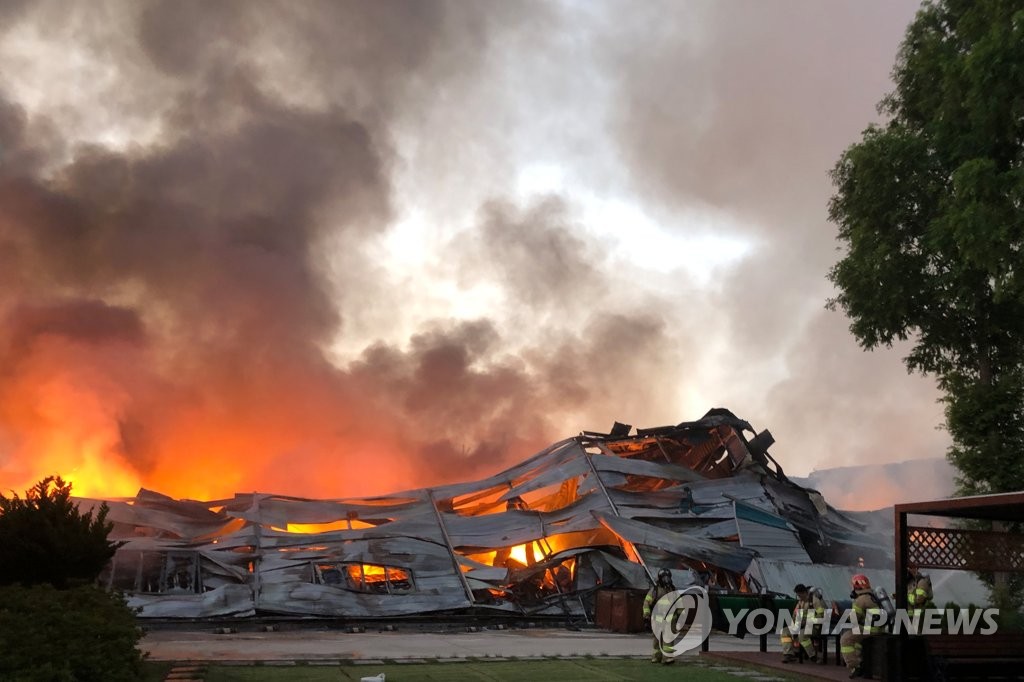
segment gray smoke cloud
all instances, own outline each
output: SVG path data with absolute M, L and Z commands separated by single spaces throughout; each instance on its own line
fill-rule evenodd
M 726 277 L 714 304 L 729 310 L 727 324 L 729 370 L 769 361 L 784 366 L 786 375 L 768 385 L 723 391 L 724 401 L 773 429 L 783 459 L 796 469 L 942 455 L 949 437 L 935 428 L 942 422 L 939 394 L 930 378 L 908 377 L 899 362 L 907 347 L 864 354 L 847 331 L 847 319 L 821 309 L 831 292 L 824 276 L 838 258 L 835 227 L 828 224 L 824 206 L 832 191 L 826 174 L 843 150 L 875 118 L 874 104 L 893 87 L 888 77 L 901 36 L 919 4 L 915 2 L 818 3 L 793 1 L 773 4 L 750 2 L 696 4 L 687 12 L 669 12 L 665 6 L 646 5 L 646 11 L 662 17 L 658 34 L 647 49 L 621 51 L 613 57 L 624 71 L 625 95 L 616 115 L 621 150 L 630 161 L 638 192 L 653 202 L 682 206 L 700 203 L 736 216 L 736 224 L 757 243 L 756 252 Z
M 946 460 L 931 458 L 909 460 L 893 463 L 842 467 L 813 471 L 804 479 L 797 480 L 801 484 L 817 490 L 836 508 L 847 510 L 868 511 L 891 505 L 893 500 L 904 502 L 916 502 L 952 497 L 955 493 L 955 469 Z M 892 518 L 881 518 L 881 526 L 891 532 Z
M 453 245 L 462 256 L 458 275 L 468 281 L 497 279 L 511 295 L 527 304 L 531 312 L 553 307 L 562 317 L 572 312 L 564 310 L 565 302 L 605 295 L 607 284 L 602 268 L 602 254 L 583 236 L 579 225 L 574 225 L 564 198 L 549 196 L 521 209 L 509 201 L 493 200 L 481 207 L 478 228 L 464 238 L 469 243 Z
M 176 495 L 215 496 L 252 488 L 305 495 L 367 494 L 484 474 L 580 429 L 605 429 L 614 419 L 646 425 L 679 422 L 721 404 L 776 433 L 780 446 L 808 464 L 919 455 L 943 439 L 892 441 L 936 424 L 933 390 L 905 377 L 897 361 L 864 361 L 837 318 L 822 311 L 834 232 L 824 221 L 828 168 L 887 88 L 885 74 L 914 5 L 718 4 L 577 7 L 573 4 L 406 2 L 106 2 L 85 7 L 53 2 L 2 4 L 0 59 L 11 66 L 0 82 L 0 480 L 14 488 L 52 471 L 73 468 L 84 493 L 148 485 Z M 618 245 L 594 227 L 587 195 L 638 203 L 680 237 L 708 233 L 672 216 L 693 209 L 723 214 L 752 251 L 702 286 L 682 267 L 657 272 L 623 250 L 632 226 L 622 223 Z M 562 185 L 531 195 L 516 189 L 526 166 L 536 161 L 571 169 Z M 413 244 L 404 243 L 400 227 L 414 209 L 426 216 Z M 853 445 L 831 436 L 850 429 L 850 420 L 875 426 Z

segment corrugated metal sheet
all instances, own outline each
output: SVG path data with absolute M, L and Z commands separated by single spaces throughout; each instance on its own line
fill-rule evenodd
M 797 534 L 793 531 L 738 518 L 736 522 L 741 546 L 757 553 L 760 557 L 797 562 L 811 563 L 811 558 L 800 543 Z
M 752 561 L 746 572 L 748 579 L 753 578 L 766 591 L 792 595 L 793 587 L 799 583 L 820 588 L 828 600 L 848 600 L 851 589 L 850 580 L 854 574 L 861 573 L 867 575 L 873 587 L 883 586 L 890 593 L 894 592 L 895 576 L 891 569 L 860 568 L 827 564 L 814 564 L 758 558 Z M 962 571 L 935 571 L 928 572 L 932 580 L 936 604 L 943 608 L 948 601 L 965 607 L 971 604 L 983 605 L 988 603 L 987 589 L 974 574 Z
M 599 512 L 593 512 L 602 524 L 621 538 L 630 543 L 650 546 L 683 557 L 688 557 L 709 563 L 736 572 L 742 572 L 749 562 L 754 553 L 734 544 L 678 533 L 635 520 L 622 518 Z
M 747 571 L 770 590 L 789 591 L 796 582 L 829 581 L 829 590 L 847 584 L 851 569 L 814 564 L 800 537 L 819 538 L 817 559 L 836 541 L 852 547 L 877 547 L 882 541 L 857 520 L 841 514 L 751 459 L 738 432 L 726 432 L 727 423 L 744 424 L 734 418 L 713 424 L 689 423 L 661 439 L 605 441 L 586 435 L 560 441 L 515 466 L 484 479 L 372 498 L 319 500 L 255 493 L 210 502 L 180 501 L 143 489 L 135 499 L 111 501 L 112 539 L 126 542 L 108 568 L 108 584 L 128 590 L 131 605 L 142 607 L 142 616 L 191 618 L 265 613 L 336 616 L 393 616 L 472 607 L 529 613 L 566 613 L 580 609 L 578 598 L 568 605 L 554 578 L 544 585 L 530 581 L 569 573 L 562 561 L 576 561 L 576 590 L 613 583 L 644 587 L 649 579 L 646 568 L 623 557 L 647 557 L 676 571 L 680 583 L 711 566 L 735 575 Z M 729 455 L 705 470 L 719 477 L 708 480 L 690 468 L 686 439 L 693 437 L 693 448 L 711 455 L 728 439 Z M 522 558 L 510 562 L 514 547 Z
M 761 557 L 793 562 L 812 563 L 811 558 L 802 545 L 795 529 L 782 517 L 738 500 L 735 504 L 736 522 L 741 546 L 754 551 Z
M 752 561 L 746 572 L 748 579 L 753 579 L 764 591 L 792 595 L 794 586 L 801 584 L 820 588 L 828 601 L 849 599 L 852 576 L 858 573 L 867 575 L 873 587 L 882 586 L 891 592 L 895 583 L 894 572 L 889 569 L 869 569 L 827 564 L 818 564 L 795 562 L 764 558 L 757 558 Z
M 785 519 L 765 509 L 756 507 L 745 502 L 735 501 L 734 506 L 736 518 L 779 529 L 794 531 L 792 525 Z

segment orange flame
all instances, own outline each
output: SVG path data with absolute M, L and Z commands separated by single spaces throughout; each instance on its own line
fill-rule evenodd
M 144 349 L 129 345 L 97 347 L 71 342 L 57 336 L 39 335 L 0 382 L 0 490 L 21 493 L 46 476 L 59 475 L 73 484 L 73 494 L 82 497 L 129 497 L 144 487 L 178 498 L 212 500 L 252 491 L 311 497 L 335 497 L 384 494 L 410 487 L 417 477 L 417 463 L 408 457 L 404 435 L 357 414 L 349 415 L 361 428 L 339 423 L 338 401 L 316 376 L 290 376 L 285 380 L 254 379 L 232 384 L 236 377 L 202 376 L 210 390 L 185 393 L 157 375 L 138 376 L 137 368 L 154 364 Z M 187 386 L 194 377 L 186 376 L 182 383 Z M 438 484 L 439 479 L 419 483 Z
M 539 543 L 535 541 L 530 543 L 515 546 L 510 551 L 509 557 L 523 565 L 528 565 L 529 563 L 543 561 L 546 557 L 544 552 Z M 527 551 L 527 544 L 531 547 L 532 561 L 528 560 Z
M 19 438 L 12 464 L 6 469 L 0 469 L 4 487 L 20 493 L 48 475 L 58 475 L 72 484 L 73 494 L 83 497 L 110 497 L 133 496 L 139 491 L 141 478 L 127 463 L 117 449 L 121 436 L 117 428 L 116 413 L 119 408 L 116 392 L 104 400 L 83 384 L 96 377 L 86 377 L 87 370 L 80 370 L 77 375 L 61 374 L 30 388 L 27 395 L 18 395 L 27 405 L 0 404 L 0 418 L 7 417 L 7 421 L 30 427 L 17 430 Z
M 285 531 L 289 533 L 304 534 L 311 534 L 327 532 L 339 530 L 362 529 L 374 528 L 374 525 L 355 519 L 352 520 L 344 519 L 332 522 L 303 524 L 295 523 L 288 523 Z

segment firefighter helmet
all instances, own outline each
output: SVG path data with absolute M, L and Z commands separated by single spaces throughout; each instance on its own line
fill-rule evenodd
M 664 578 L 671 580 L 671 571 L 667 568 L 662 568 L 658 573 L 658 577 L 659 581 Z
M 858 574 L 853 576 L 851 582 L 854 589 L 870 589 L 870 582 L 867 576 L 862 574 Z

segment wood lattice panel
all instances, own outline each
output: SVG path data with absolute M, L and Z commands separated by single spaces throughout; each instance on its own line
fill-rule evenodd
M 1012 533 L 943 528 L 907 527 L 908 547 L 907 563 L 923 568 L 939 568 L 981 571 L 1010 572 L 1024 572 L 1024 536 Z

